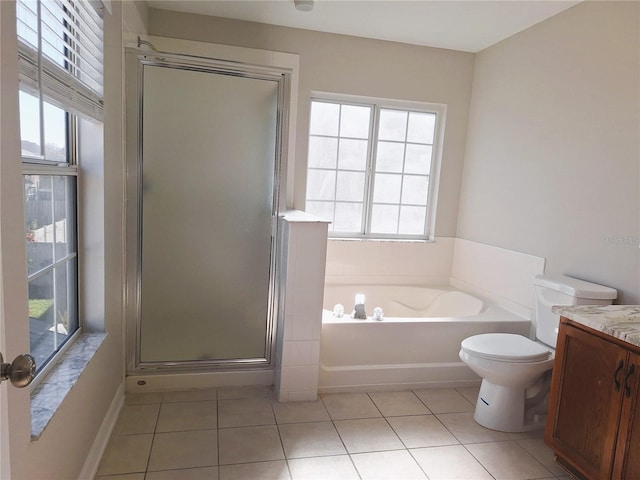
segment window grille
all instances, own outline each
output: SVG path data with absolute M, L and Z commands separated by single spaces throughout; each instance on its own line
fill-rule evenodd
M 306 211 L 331 221 L 330 236 L 339 237 L 430 239 L 433 234 L 432 225 L 435 214 L 435 189 L 439 168 L 440 139 L 443 131 L 445 106 L 387 101 L 366 102 L 328 95 L 312 99 L 309 136 L 306 205 Z

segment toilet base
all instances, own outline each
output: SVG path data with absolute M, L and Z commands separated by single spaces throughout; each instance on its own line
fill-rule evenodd
M 526 389 L 521 387 L 510 387 L 493 384 L 483 379 L 477 401 L 474 416 L 477 423 L 489 429 L 506 432 L 523 432 L 543 428 L 545 421 L 544 416 L 535 415 L 525 424 L 525 397 Z

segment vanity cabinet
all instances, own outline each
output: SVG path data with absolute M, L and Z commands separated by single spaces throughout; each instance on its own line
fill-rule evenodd
M 640 348 L 562 317 L 560 326 L 550 395 L 548 416 L 544 440 L 554 451 L 557 461 L 578 477 L 591 480 L 610 479 L 630 480 L 640 478 Z

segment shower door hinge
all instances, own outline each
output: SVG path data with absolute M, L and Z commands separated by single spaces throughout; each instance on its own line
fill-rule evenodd
M 272 216 L 271 227 L 271 237 L 274 238 L 276 237 L 277 233 L 278 220 L 278 216 Z

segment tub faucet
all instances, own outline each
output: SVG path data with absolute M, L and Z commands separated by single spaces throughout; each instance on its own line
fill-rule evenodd
M 356 294 L 355 299 L 355 303 L 353 317 L 355 319 L 367 319 L 367 315 L 366 315 L 364 303 L 365 303 L 365 294 Z

